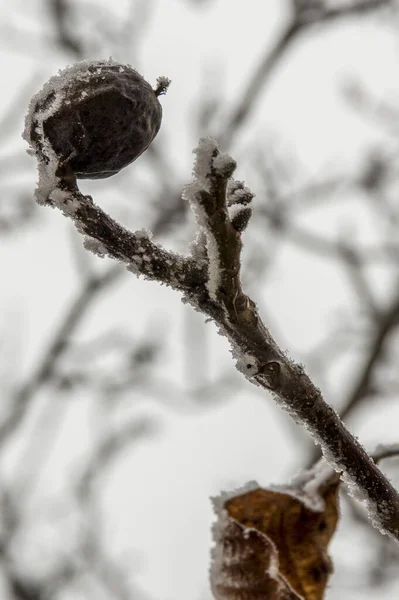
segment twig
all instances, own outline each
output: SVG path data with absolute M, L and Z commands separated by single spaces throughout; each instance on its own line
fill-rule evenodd
M 376 329 L 374 337 L 369 346 L 364 365 L 355 383 L 352 391 L 340 412 L 342 418 L 346 419 L 353 410 L 355 406 L 358 407 L 360 402 L 366 398 L 371 388 L 373 376 L 383 354 L 386 342 L 389 336 L 392 332 L 399 324 L 399 297 L 396 297 L 389 308 L 384 312 L 376 323 Z
M 133 421 L 129 421 L 115 431 L 108 434 L 99 442 L 88 461 L 83 471 L 79 477 L 76 487 L 76 491 L 81 503 L 86 502 L 90 494 L 94 482 L 109 466 L 118 454 L 133 444 L 146 438 L 155 433 L 155 424 L 147 418 L 139 418 Z
M 250 115 L 267 80 L 271 77 L 279 63 L 293 44 L 303 32 L 311 26 L 330 22 L 357 14 L 364 14 L 391 4 L 393 0 L 365 0 L 334 8 L 324 8 L 322 2 L 319 9 L 314 9 L 314 3 L 302 2 L 294 6 L 294 14 L 271 49 L 268 48 L 256 69 L 251 76 L 245 90 L 224 126 L 217 136 L 222 146 L 229 147 L 238 131 Z M 311 10 L 307 7 L 312 4 Z
M 280 236 L 284 234 L 288 242 L 292 243 L 304 250 L 331 260 L 342 260 L 342 244 L 337 240 L 332 239 L 330 240 L 294 222 L 284 214 L 283 210 L 279 210 L 280 207 L 273 207 L 265 205 L 261 207 L 257 212 L 260 217 L 266 218 L 269 226 L 277 231 Z M 358 250 L 357 257 L 359 265 L 366 266 L 374 264 L 397 264 L 399 257 L 399 245 L 395 243 L 387 243 L 383 245 L 364 245 Z
M 356 439 L 346 428 L 334 410 L 326 403 L 301 366 L 290 360 L 277 345 L 268 329 L 262 322 L 254 302 L 243 292 L 240 276 L 241 235 L 251 215 L 252 193 L 241 183 L 230 179 L 236 165 L 228 155 L 220 155 L 215 141 L 209 138 L 201 141 L 196 151 L 197 157 L 194 170 L 195 181 L 185 188 L 184 197 L 189 201 L 197 219 L 199 233 L 190 257 L 184 258 L 166 251 L 155 244 L 141 231 L 134 233 L 127 231 L 94 204 L 92 198 L 81 194 L 71 173 L 63 173 L 59 167 L 52 191 L 38 189 L 36 196 L 41 203 L 47 194 L 47 203 L 59 208 L 64 215 L 72 219 L 79 232 L 89 237 L 85 246 L 102 257 L 107 254 L 125 264 L 130 271 L 161 282 L 183 293 L 185 301 L 214 320 L 220 330 L 230 341 L 237 368 L 251 382 L 273 393 L 277 401 L 299 423 L 305 425 L 315 441 L 321 446 L 325 458 L 336 471 L 341 472 L 343 481 L 349 484 L 351 491 L 366 502 L 370 517 L 380 529 L 399 541 L 399 495 Z
M 85 236 L 85 248 L 101 257 L 108 256 L 121 262 L 133 273 L 143 275 L 148 279 L 159 281 L 166 284 L 179 291 L 187 293 L 202 288 L 206 279 L 206 273 L 205 264 L 199 264 L 191 258 L 184 258 L 174 253 L 168 251 L 152 242 L 150 234 L 143 230 L 131 232 L 120 225 L 95 204 L 90 196 L 84 196 L 79 190 L 75 180 L 69 172 L 67 178 L 60 177 L 59 182 L 49 196 L 48 204 L 59 207 L 65 215 L 73 219 L 79 232 Z M 41 198 L 39 193 L 39 202 L 43 203 Z
M 398 457 L 399 455 L 399 443 L 394 444 L 382 444 L 378 445 L 375 451 L 372 456 L 374 461 L 377 463 L 381 461 L 389 458 Z
M 0 450 L 22 421 L 30 404 L 30 400 L 39 389 L 50 380 L 57 362 L 66 351 L 71 333 L 79 324 L 93 301 L 104 288 L 114 282 L 121 272 L 119 267 L 111 267 L 105 275 L 94 277 L 85 284 L 78 294 L 57 330 L 40 363 L 31 377 L 16 393 L 13 399 L 11 412 L 0 424 Z
M 52 14 L 56 28 L 59 46 L 79 59 L 83 54 L 83 48 L 80 41 L 71 34 L 68 20 L 71 9 L 69 0 L 49 0 L 49 8 Z
M 302 29 L 302 25 L 295 19 L 285 28 L 273 47 L 269 51 L 269 47 L 260 63 L 252 75 L 237 105 L 233 110 L 227 122 L 223 127 L 223 131 L 219 133 L 218 138 L 223 146 L 228 147 L 232 142 L 233 138 L 239 129 L 248 118 L 254 107 L 259 95 L 263 88 L 267 80 L 272 74 L 281 60 L 293 43 Z
M 340 245 L 343 264 L 346 269 L 351 284 L 359 299 L 359 300 L 366 309 L 369 315 L 378 321 L 380 317 L 380 310 L 374 296 L 373 291 L 368 281 L 363 269 L 362 258 L 353 245 L 350 245 L 347 241 L 342 241 Z

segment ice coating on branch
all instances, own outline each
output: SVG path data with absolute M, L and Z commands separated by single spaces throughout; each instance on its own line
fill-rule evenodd
M 200 139 L 197 147 L 192 151 L 196 156 L 194 163 L 193 174 L 196 180 L 204 191 L 210 191 L 210 185 L 209 176 L 211 172 L 213 159 L 218 154 L 218 146 L 216 140 L 210 137 Z
M 104 245 L 98 240 L 90 236 L 86 235 L 83 242 L 85 249 L 91 252 L 97 256 L 103 258 L 108 255 L 108 252 Z
M 235 220 L 242 212 L 247 210 L 247 206 L 237 203 L 229 206 L 228 209 L 229 216 L 231 221 Z
M 138 277 L 143 274 L 142 271 L 143 260 L 141 256 L 137 255 L 133 255 L 132 259 L 130 263 L 127 263 L 126 269 L 133 274 Z
M 225 178 L 230 178 L 235 170 L 237 165 L 235 160 L 231 156 L 227 154 L 219 154 L 213 158 L 212 165 L 216 173 L 220 175 Z
M 227 184 L 227 190 L 226 194 L 227 196 L 228 210 L 231 222 L 234 228 L 240 233 L 241 233 L 245 230 L 252 215 L 252 209 L 250 205 L 254 195 L 244 184 L 244 182 L 230 179 Z
M 236 167 L 236 161 L 230 155 L 223 153 L 219 153 L 217 141 L 210 137 L 200 139 L 198 145 L 193 151 L 196 156 L 194 163 L 193 174 L 195 178 L 201 185 L 202 189 L 209 191 L 209 177 L 213 172 L 227 179 L 231 177 Z
M 250 203 L 255 196 L 248 187 L 246 187 L 244 182 L 238 180 L 230 179 L 227 184 L 227 198 L 229 206 L 233 205 L 238 204 L 246 205 Z
M 203 229 L 198 229 L 197 231 L 195 240 L 189 244 L 189 251 L 191 256 L 197 261 L 202 261 L 206 259 L 207 255 L 207 251 L 206 247 L 207 241 L 205 233 Z
M 342 481 L 345 485 L 349 495 L 365 505 L 368 516 L 373 526 L 380 531 L 382 535 L 389 535 L 397 542 L 398 540 L 385 529 L 383 523 L 382 515 L 385 515 L 388 522 L 392 512 L 392 507 L 383 499 L 376 501 L 371 498 L 365 489 L 362 489 L 356 480 L 355 472 L 345 466 L 345 462 L 338 452 L 332 453 L 331 450 L 323 440 L 321 440 L 317 432 L 312 428 L 308 427 L 313 439 L 321 448 L 324 459 L 331 469 L 339 473 Z
M 252 215 L 252 207 L 238 203 L 230 206 L 228 210 L 230 219 L 233 227 L 241 234 L 246 228 Z
M 208 260 L 208 280 L 206 284 L 209 295 L 212 300 L 216 301 L 222 278 L 221 276 L 220 259 L 217 243 L 208 220 L 207 214 L 201 199 L 201 192 L 210 192 L 211 188 L 211 183 L 209 177 L 212 173 L 213 161 L 218 152 L 218 147 L 216 141 L 212 138 L 200 138 L 198 146 L 193 152 L 196 156 L 194 163 L 193 173 L 195 180 L 184 188 L 183 195 L 183 199 L 188 200 L 200 230 L 198 239 L 202 245 L 205 235 L 206 245 L 206 252 Z M 225 165 L 229 162 L 226 158 L 224 160 Z
M 80 206 L 79 200 L 67 191 L 62 189 L 59 187 L 54 187 L 47 196 L 46 200 L 50 199 L 53 205 L 58 207 L 62 211 L 64 215 L 68 216 L 75 216 Z M 41 191 L 40 180 L 39 181 L 37 192 Z
M 236 360 L 236 366 L 237 370 L 243 374 L 246 378 L 251 379 L 257 373 L 259 368 L 256 359 L 250 354 L 241 351 L 239 352 L 232 352 L 233 356 Z
M 219 251 L 215 237 L 214 237 L 210 231 L 207 235 L 207 243 L 208 265 L 208 280 L 206 285 L 209 295 L 212 300 L 217 301 L 218 297 L 218 293 L 222 279 L 221 273 Z
M 149 241 L 152 239 L 153 235 L 151 231 L 144 228 L 137 230 L 134 233 L 134 237 L 135 235 L 136 239 L 141 239 Z
M 349 495 L 365 505 L 369 519 L 370 519 L 373 526 L 383 535 L 389 535 L 398 544 L 398 539 L 385 528 L 382 521 L 382 516 L 383 514 L 388 522 L 392 514 L 392 508 L 390 503 L 383 499 L 379 500 L 378 503 L 371 500 L 369 496 L 365 492 L 361 490 L 352 477 L 348 472 L 343 472 L 341 478 L 347 489 Z M 396 531 L 397 535 L 399 532 L 399 526 Z
M 320 494 L 320 489 L 327 484 L 336 471 L 322 458 L 309 470 L 301 471 L 293 478 L 288 486 L 277 488 L 296 498 L 309 508 L 316 512 L 324 510 L 326 504 Z M 273 489 L 277 489 L 275 486 Z
M 167 90 L 171 83 L 171 81 L 168 77 L 162 76 L 161 76 L 156 79 L 157 86 L 154 91 L 156 96 L 162 95 L 166 94 Z

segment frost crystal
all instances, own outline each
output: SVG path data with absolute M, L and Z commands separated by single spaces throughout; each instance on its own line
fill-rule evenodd
M 86 235 L 84 238 L 84 245 L 85 249 L 91 252 L 101 258 L 104 258 L 108 253 L 106 248 L 101 242 L 94 238 Z
M 200 261 L 206 259 L 207 253 L 206 247 L 207 241 L 205 233 L 203 229 L 199 229 L 197 232 L 196 239 L 190 243 L 189 247 L 189 251 L 191 255 L 195 260 Z
M 73 197 L 70 193 L 55 186 L 50 192 L 46 199 L 50 199 L 54 206 L 58 206 L 63 213 L 68 216 L 74 216 L 80 207 L 79 201 Z M 42 189 L 40 185 L 40 179 L 39 184 L 40 189 Z
M 56 112 L 61 105 L 67 93 L 68 89 L 72 84 L 74 80 L 85 81 L 89 81 L 91 76 L 89 68 L 98 63 L 101 73 L 101 67 L 112 66 L 116 66 L 119 64 L 111 59 L 98 61 L 84 60 L 60 70 L 45 83 L 40 91 L 32 97 L 25 120 L 25 126 L 23 134 L 23 138 L 31 145 L 31 136 L 32 124 L 40 129 L 36 131 L 45 143 L 42 127 L 43 121 Z M 52 148 L 47 146 L 45 150 L 52 154 Z M 33 154 L 37 154 L 37 147 L 32 147 Z M 37 105 L 42 105 L 41 109 L 37 111 Z
M 167 90 L 171 83 L 171 81 L 168 77 L 162 76 L 161 76 L 156 79 L 157 86 L 155 90 L 155 93 L 157 96 L 165 94 Z
M 208 266 L 208 280 L 206 285 L 209 295 L 212 300 L 217 301 L 217 295 L 221 282 L 221 274 L 219 252 L 217 244 L 215 239 L 211 232 L 207 231 L 207 242 Z
M 236 161 L 232 157 L 227 154 L 219 154 L 212 160 L 212 165 L 216 172 L 223 177 L 229 178 L 233 173 L 236 167 Z
M 130 272 L 139 277 L 142 273 L 142 259 L 139 255 L 134 255 L 131 262 L 127 264 L 126 269 Z
M 221 281 L 221 273 L 218 247 L 214 236 L 211 229 L 208 224 L 208 220 L 206 212 L 204 208 L 198 199 L 197 194 L 204 189 L 204 184 L 197 180 L 186 186 L 183 192 L 183 199 L 188 200 L 200 229 L 200 233 L 197 239 L 202 244 L 204 240 L 203 236 L 205 236 L 206 244 L 206 252 L 208 259 L 208 280 L 206 286 L 212 300 L 217 300 L 217 293 L 219 289 Z M 209 183 L 207 179 L 205 182 L 208 187 Z M 201 247 L 200 245 L 199 250 L 201 253 Z
M 201 138 L 197 147 L 192 152 L 197 155 L 194 163 L 193 174 L 198 182 L 201 184 L 201 188 L 207 191 L 210 191 L 210 183 L 208 177 L 211 172 L 212 162 L 218 151 L 218 146 L 216 141 L 212 137 Z
M 320 494 L 320 490 L 325 483 L 330 479 L 335 471 L 322 457 L 311 469 L 298 473 L 292 480 L 288 486 L 273 487 L 277 491 L 283 491 L 289 495 L 298 499 L 307 507 L 316 512 L 324 510 L 325 504 L 323 499 Z
M 235 219 L 239 216 L 242 211 L 246 211 L 247 209 L 244 205 L 237 203 L 239 204 L 234 204 L 229 206 L 228 211 L 230 219 L 230 220 L 234 220 Z
M 244 182 L 232 179 L 228 181 L 227 188 L 227 198 L 229 206 L 236 204 L 240 204 L 245 205 L 250 203 L 254 197 L 254 194 L 245 186 Z
M 258 372 L 258 367 L 256 359 L 252 355 L 242 352 L 238 353 L 234 353 L 236 360 L 236 367 L 238 371 L 242 373 L 245 377 L 250 378 Z
M 183 200 L 185 200 L 189 202 L 197 222 L 200 226 L 205 226 L 206 220 L 206 215 L 203 208 L 200 205 L 197 197 L 199 193 L 204 189 L 202 185 L 198 181 L 194 181 L 191 183 L 186 185 L 183 190 L 182 196 Z
M 259 482 L 253 480 L 241 486 L 230 491 L 223 491 L 217 496 L 211 498 L 212 504 L 215 512 L 218 517 L 224 510 L 224 506 L 228 500 L 260 488 Z
M 134 232 L 134 236 L 138 239 L 140 239 L 150 241 L 152 238 L 152 232 L 143 228 Z
M 23 138 L 30 144 L 29 153 L 35 155 L 38 160 L 39 183 L 36 192 L 36 199 L 40 205 L 46 202 L 51 191 L 56 187 L 58 180 L 56 173 L 59 163 L 58 158 L 48 140 L 44 135 L 43 126 L 44 122 L 58 111 L 64 99 L 64 92 L 61 87 L 57 85 L 58 80 L 56 75 L 48 81 L 44 86 L 41 91 L 32 98 L 29 107 L 28 112 L 25 118 L 25 126 L 23 134 Z M 40 142 L 41 148 L 32 145 L 31 136 L 31 131 L 35 131 L 34 132 Z M 39 100 L 43 102 L 42 110 L 36 110 L 36 106 Z M 43 101 L 47 98 L 47 102 Z

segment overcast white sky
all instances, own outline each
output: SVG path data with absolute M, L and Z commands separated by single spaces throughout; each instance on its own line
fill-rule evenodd
M 244 383 L 241 392 L 228 402 L 219 402 L 215 409 L 184 413 L 161 407 L 161 401 L 135 399 L 139 404 L 138 413 L 155 415 L 160 427 L 158 436 L 143 443 L 123 459 L 106 483 L 103 508 L 107 515 L 106 533 L 118 556 L 137 564 L 137 579 L 156 600 L 206 600 L 212 513 L 209 496 L 256 478 L 262 485 L 285 482 L 301 464 L 290 424 L 268 397 L 261 396 Z M 388 28 L 363 19 L 313 32 L 291 49 L 259 103 L 242 138 L 236 141 L 238 159 L 253 136 L 278 136 L 282 148 L 288 148 L 312 174 L 327 168 L 336 172 L 356 164 L 358 148 L 385 138 L 347 107 L 338 89 L 355 74 L 366 85 L 370 84 L 376 97 L 398 97 L 398 41 Z M 153 1 L 154 12 L 134 66 L 152 83 L 160 74 L 172 78 L 172 86 L 162 101 L 164 109 L 163 126 L 158 139 L 167 138 L 169 157 L 181 181 L 190 180 L 195 131 L 185 124 L 201 91 L 204 69 L 215 69 L 215 86 L 219 86 L 228 107 L 232 105 L 266 47 L 274 41 L 287 16 L 287 3 L 280 0 L 235 2 L 228 0 L 209 0 L 203 10 L 181 0 Z M 57 212 L 42 209 L 31 226 L 1 241 L 0 270 L 2 281 L 0 304 L 3 330 L 12 332 L 15 351 L 8 355 L 10 373 L 32 364 L 48 338 L 62 309 L 72 297 L 78 281 L 70 251 L 72 235 L 71 226 Z M 288 247 L 281 253 L 269 279 L 267 291 L 257 290 L 256 300 L 269 311 L 288 350 L 295 352 L 313 346 L 324 334 L 334 313 L 348 301 L 346 283 L 331 265 Z M 139 336 L 150 320 L 171 322 L 178 333 L 158 372 L 172 381 L 184 381 L 184 334 L 187 318 L 202 326 L 203 318 L 190 312 L 172 292 L 131 276 L 118 291 L 100 300 L 81 335 L 88 338 L 96 334 L 100 318 L 123 328 L 127 322 Z M 0 0 L 0 62 L 2 66 L 1 113 L 34 74 L 39 84 L 69 60 L 34 41 L 24 48 L 22 42 L 6 32 L 13 24 L 34 38 L 47 21 L 43 1 Z M 356 204 L 349 204 L 343 211 L 313 212 L 311 225 L 329 235 L 336 233 L 344 219 L 350 218 L 358 236 L 371 240 L 373 233 L 372 223 L 357 211 Z M 386 425 L 399 422 L 399 406 L 392 403 L 369 416 L 369 421 L 356 424 L 364 442 L 371 447 L 380 440 L 397 441 Z M 221 370 L 237 378 L 226 341 L 217 337 L 211 324 L 203 325 L 212 348 L 212 375 Z M 70 418 L 60 435 L 52 459 L 55 464 L 73 439 L 85 439 L 87 424 L 83 417 L 81 431 L 76 431 L 76 419 Z M 113 181 L 83 183 L 83 187 L 111 212 Z M 24 141 L 15 134 L 10 137 L 9 148 L 24 149 Z M 113 0 L 111 9 L 124 15 L 128 2 Z M 33 191 L 36 176 L 33 160 L 26 158 Z M 243 162 L 238 175 L 252 187 Z M 126 63 L 132 60 L 110 49 L 107 53 Z M 77 449 L 72 470 L 82 450 L 78 444 Z M 50 458 L 48 473 L 53 473 Z

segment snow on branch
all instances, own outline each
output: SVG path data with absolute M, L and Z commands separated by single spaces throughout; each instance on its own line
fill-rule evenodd
M 92 198 L 79 192 L 75 175 L 68 164 L 53 165 L 54 179 L 45 178 L 46 189 L 37 191 L 37 199 L 47 198 L 45 203 L 61 210 L 66 217 L 71 218 L 77 229 L 85 238 L 85 247 L 101 256 L 107 255 L 123 263 L 131 272 L 170 286 L 183 294 L 183 299 L 215 322 L 220 332 L 229 339 L 237 368 L 252 383 L 272 392 L 276 400 L 292 417 L 297 423 L 306 427 L 316 443 L 320 445 L 325 459 L 349 486 L 350 493 L 366 504 L 370 518 L 379 529 L 399 541 L 399 495 L 372 459 L 345 426 L 335 411 L 327 404 L 302 367 L 290 360 L 278 346 L 258 313 L 255 303 L 243 291 L 240 274 L 241 264 L 242 234 L 251 218 L 251 204 L 253 196 L 243 183 L 232 179 L 236 164 L 230 156 L 221 153 L 215 140 L 208 138 L 201 140 L 195 152 L 194 179 L 184 190 L 183 197 L 188 200 L 196 218 L 199 231 L 188 257 L 180 256 L 166 250 L 152 241 L 150 235 L 143 231 L 130 232 L 114 220 L 95 204 Z M 304 480 L 303 484 L 306 494 L 311 490 Z M 40 154 L 36 154 L 41 172 Z M 53 190 L 47 189 L 52 180 Z
M 114 220 L 104 211 L 94 203 L 92 197 L 83 195 L 77 187 L 76 180 L 70 173 L 64 178 L 59 171 L 59 180 L 56 186 L 48 195 L 47 204 L 60 209 L 63 214 L 73 220 L 76 228 L 84 237 L 84 244 L 87 249 L 102 258 L 108 256 L 119 261 L 125 265 L 128 270 L 137 275 L 166 284 L 174 289 L 188 293 L 205 283 L 206 272 L 202 265 L 196 263 L 192 258 L 185 258 L 166 250 L 151 240 L 151 233 L 142 229 L 134 232 L 129 231 Z
M 204 250 L 208 260 L 208 280 L 206 285 L 210 299 L 217 303 L 223 304 L 230 299 L 235 301 L 242 292 L 239 277 L 241 247 L 241 234 L 249 220 L 250 212 L 245 224 L 242 219 L 236 219 L 240 211 L 236 211 L 236 215 L 232 217 L 228 209 L 227 196 L 227 188 L 236 167 L 236 162 L 228 155 L 219 153 L 216 141 L 211 138 L 202 138 L 194 152 L 196 156 L 193 172 L 195 179 L 191 184 L 187 185 L 183 193 L 183 198 L 189 201 L 206 246 Z M 237 200 L 237 206 L 243 210 L 248 211 L 246 207 Z

